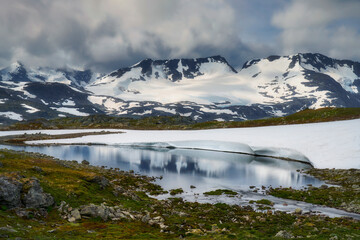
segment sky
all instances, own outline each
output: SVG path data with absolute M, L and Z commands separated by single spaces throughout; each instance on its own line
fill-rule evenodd
M 270 55 L 288 55 L 303 52 L 314 52 L 341 59 L 360 61 L 360 0 L 180 0 L 176 1 L 166 0 L 2 0 L 0 11 L 0 68 L 5 67 L 16 61 L 20 61 L 31 67 L 45 66 L 58 67 L 68 66 L 105 73 L 123 67 L 129 66 L 145 58 L 160 59 L 206 57 L 216 55 L 223 55 L 233 67 L 241 67 L 246 60 L 266 57 Z

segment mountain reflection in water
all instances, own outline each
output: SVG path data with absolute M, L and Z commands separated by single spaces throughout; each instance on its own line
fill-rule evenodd
M 295 170 L 310 168 L 311 166 L 307 164 L 276 159 L 274 158 L 256 157 L 249 155 L 234 153 L 209 151 L 203 150 L 171 149 L 138 148 L 114 146 L 86 146 L 84 145 L 78 146 L 72 145 L 68 146 L 2 146 L 10 149 L 44 153 L 60 159 L 69 160 L 76 160 L 80 162 L 85 159 L 93 165 L 105 166 L 115 168 L 119 168 L 126 171 L 133 170 L 142 174 L 152 176 L 163 176 L 162 180 L 157 182 L 166 189 L 181 187 L 187 190 L 190 185 L 200 186 L 203 189 L 216 188 L 248 189 L 251 185 L 259 186 L 263 185 L 276 187 L 278 186 L 298 188 L 311 184 L 315 186 L 323 184 L 322 182 L 312 177 L 301 174 Z

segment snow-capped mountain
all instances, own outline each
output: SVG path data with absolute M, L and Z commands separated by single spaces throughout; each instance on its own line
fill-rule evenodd
M 206 58 L 159 60 L 146 59 L 130 67 L 122 68 L 102 76 L 88 70 L 82 71 L 70 69 L 61 69 L 45 68 L 31 69 L 18 62 L 0 71 L 0 122 L 5 122 L 42 117 L 49 118 L 74 115 L 81 116 L 92 114 L 106 114 L 131 117 L 158 115 L 178 115 L 191 117 L 198 121 L 213 120 L 240 120 L 287 115 L 306 108 L 337 107 L 360 107 L 360 63 L 348 60 L 333 59 L 320 54 L 305 53 L 288 56 L 271 56 L 267 58 L 247 61 L 241 69 L 235 70 L 221 55 Z

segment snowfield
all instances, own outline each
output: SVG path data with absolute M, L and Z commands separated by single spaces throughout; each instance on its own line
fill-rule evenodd
M 306 156 L 318 168 L 360 168 L 360 119 L 322 123 L 261 127 L 251 128 L 216 129 L 208 130 L 173 130 L 169 131 L 165 130 L 121 130 L 125 134 L 115 134 L 91 136 L 86 136 L 79 138 L 54 140 L 34 141 L 29 143 L 37 144 L 42 143 L 97 143 L 113 145 L 123 144 L 163 142 L 209 140 L 231 142 L 235 142 L 249 145 L 255 152 L 264 148 L 272 149 L 282 156 L 286 154 L 292 155 L 298 152 Z M 96 130 L 41 130 L 42 132 L 50 134 L 57 134 L 74 132 L 101 131 L 101 129 Z M 0 135 L 4 135 L 17 134 L 12 131 L 10 132 L 0 132 Z M 30 132 L 35 133 L 41 131 L 39 130 L 33 130 L 31 131 L 22 131 L 17 133 Z

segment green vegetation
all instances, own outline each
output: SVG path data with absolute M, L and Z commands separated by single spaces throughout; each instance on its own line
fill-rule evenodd
M 134 129 L 156 129 L 160 130 L 173 129 L 202 129 L 225 128 L 231 128 L 250 127 L 308 123 L 332 121 L 360 118 L 360 108 L 323 108 L 321 109 L 313 110 L 307 109 L 291 115 L 283 117 L 272 118 L 234 122 L 220 122 L 216 121 L 202 122 L 199 123 L 188 117 L 182 117 L 178 115 L 169 117 L 165 116 L 153 117 L 148 117 L 139 119 L 107 116 L 103 115 L 96 115 L 84 117 L 69 117 L 53 119 L 52 120 L 40 119 L 24 122 L 19 122 L 9 126 L 3 126 L 0 130 L 15 130 L 38 129 L 70 129 L 93 128 L 111 128 Z
M 166 200 L 158 200 L 148 197 L 146 193 L 163 191 L 160 186 L 153 184 L 153 178 L 137 175 L 133 173 L 81 164 L 74 161 L 62 161 L 42 154 L 0 150 L 0 176 L 14 177 L 23 181 L 35 176 L 40 182 L 45 192 L 49 193 L 54 197 L 56 205 L 47 209 L 45 216 L 38 216 L 35 210 L 26 217 L 19 217 L 14 209 L 0 208 L 0 238 L 53 239 L 179 239 L 180 237 L 188 239 L 272 239 L 280 232 L 284 232 L 296 238 L 327 239 L 336 236 L 341 239 L 360 239 L 360 226 L 359 221 L 346 218 L 335 218 L 298 214 L 287 214 L 283 212 L 273 211 L 256 212 L 250 207 L 232 206 L 220 203 L 214 204 L 203 204 L 195 202 L 186 202 L 179 198 L 173 198 Z M 120 206 L 133 214 L 133 218 L 105 221 L 100 218 L 84 218 L 71 223 L 60 214 L 58 207 L 62 201 L 66 201 L 72 208 L 91 203 L 98 204 L 105 203 L 109 206 Z M 163 219 L 163 226 L 156 224 L 151 224 L 152 219 Z M 231 193 L 231 191 L 221 189 L 213 192 Z M 270 204 L 266 201 L 259 200 L 259 204 Z M 138 216 L 148 216 L 149 220 Z
M 218 189 L 216 190 L 202 193 L 205 195 L 222 195 L 222 194 L 235 196 L 236 194 L 237 196 L 237 192 L 231 191 L 233 190 L 223 189 Z
M 267 199 L 262 199 L 260 200 L 254 201 L 250 201 L 250 203 L 254 203 L 258 204 L 265 205 L 273 206 L 274 204 L 274 203 Z
M 175 195 L 180 194 L 184 192 L 182 188 L 177 188 L 179 189 L 172 189 L 168 192 L 170 192 L 170 195 Z
M 317 204 L 338 208 L 352 212 L 360 213 L 360 169 L 354 169 L 344 170 L 340 169 L 311 169 L 306 171 L 306 173 L 314 176 L 325 181 L 330 184 L 335 184 L 341 186 L 330 186 L 324 185 L 318 188 L 316 187 L 310 186 L 306 189 L 300 190 L 295 190 L 291 188 L 277 188 L 269 190 L 269 194 L 277 197 L 302 201 Z

